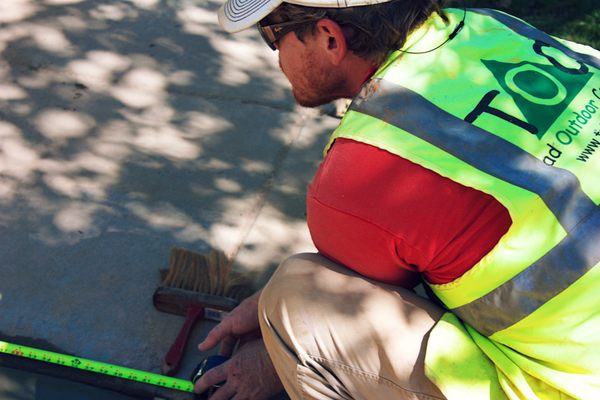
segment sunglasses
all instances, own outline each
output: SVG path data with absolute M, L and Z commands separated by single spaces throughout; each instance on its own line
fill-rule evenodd
M 284 36 L 289 33 L 297 29 L 302 25 L 322 19 L 325 15 L 313 18 L 299 21 L 292 21 L 275 24 L 267 25 L 263 25 L 261 22 L 257 23 L 257 28 L 262 38 L 269 47 L 274 51 L 276 50 L 276 42 L 280 40 Z

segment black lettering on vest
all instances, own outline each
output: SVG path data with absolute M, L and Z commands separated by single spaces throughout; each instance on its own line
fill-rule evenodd
M 553 158 L 548 156 L 546 156 L 543 158 L 543 162 L 547 165 L 550 166 L 554 166 L 555 162 L 556 164 L 556 159 Z
M 544 57 L 554 66 L 560 70 L 566 73 L 577 75 L 588 74 L 589 70 L 588 66 L 577 60 L 571 57 L 570 58 L 577 62 L 581 67 L 578 69 L 570 68 L 565 66 L 561 64 L 554 58 L 548 55 L 544 54 L 543 49 L 545 47 L 550 47 L 560 51 L 564 54 L 569 56 L 561 50 L 542 41 L 536 40 L 533 46 L 534 51 L 539 55 Z
M 561 157 L 562 153 L 562 152 L 552 145 L 548 143 L 547 142 L 547 146 L 550 148 L 547 155 L 543 158 L 543 162 L 547 165 L 552 166 L 555 164 L 557 159 Z
M 492 90 L 487 93 L 484 96 L 476 107 L 466 116 L 464 120 L 469 123 L 473 123 L 479 116 L 485 112 L 494 115 L 527 131 L 535 135 L 538 133 L 538 128 L 530 124 L 504 112 L 498 109 L 491 107 L 490 104 L 493 100 L 500 92 L 497 90 Z

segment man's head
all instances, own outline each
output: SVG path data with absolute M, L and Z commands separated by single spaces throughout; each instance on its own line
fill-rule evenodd
M 390 52 L 403 46 L 409 33 L 418 27 L 434 12 L 440 12 L 443 0 L 293 0 L 294 4 L 280 0 L 228 0 L 219 11 L 219 20 L 223 28 L 230 32 L 236 32 L 256 25 L 271 49 L 279 49 L 280 65 L 291 83 L 297 101 L 303 106 L 315 106 L 343 97 L 353 97 L 366 78 L 386 57 Z

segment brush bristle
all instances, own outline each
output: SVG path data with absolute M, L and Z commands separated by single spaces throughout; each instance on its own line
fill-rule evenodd
M 232 261 L 221 251 L 213 250 L 209 253 L 197 253 L 183 248 L 171 248 L 168 271 L 163 280 L 161 285 L 231 298 L 240 301 L 249 296 L 253 293 L 253 286 L 251 280 L 237 272 L 232 272 Z

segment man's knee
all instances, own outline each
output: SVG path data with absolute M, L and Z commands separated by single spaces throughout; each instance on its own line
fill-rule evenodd
M 259 304 L 260 315 L 267 315 L 272 313 L 278 309 L 284 302 L 287 307 L 294 307 L 295 302 L 304 299 L 307 294 L 306 291 L 314 287 L 314 282 L 316 269 L 322 265 L 323 258 L 317 254 L 307 253 L 302 253 L 291 256 L 282 262 L 262 291 Z
M 284 305 L 289 309 L 317 307 L 321 307 L 324 303 L 337 302 L 348 293 L 345 283 L 357 276 L 353 272 L 336 264 L 323 256 L 313 253 L 301 253 L 291 256 L 282 262 L 262 291 L 260 308 L 273 311 L 277 304 Z

